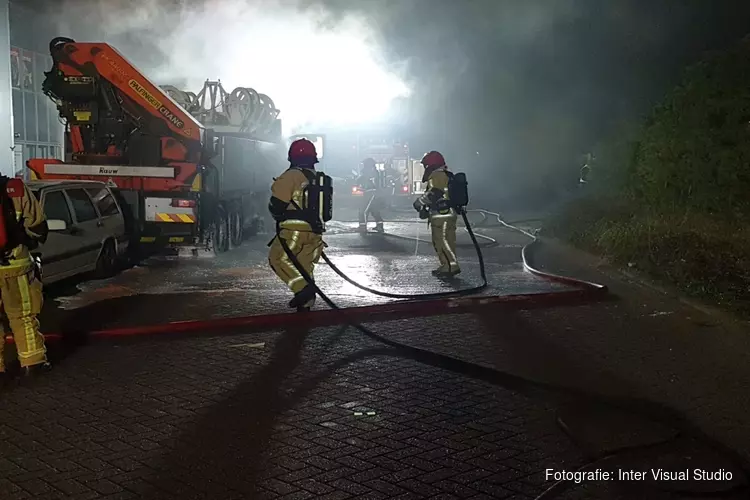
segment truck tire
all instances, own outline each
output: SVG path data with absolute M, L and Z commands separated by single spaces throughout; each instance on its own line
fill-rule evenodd
M 229 226 L 226 214 L 223 210 L 220 210 L 217 216 L 212 233 L 212 248 L 215 254 L 219 254 L 224 253 L 229 250 Z
M 243 238 L 243 222 L 241 213 L 237 211 L 234 211 L 229 214 L 228 226 L 229 230 L 229 238 L 230 248 L 237 248 L 242 244 Z

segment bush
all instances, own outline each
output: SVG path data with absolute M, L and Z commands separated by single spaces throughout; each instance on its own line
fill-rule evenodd
M 750 216 L 750 41 L 745 40 L 734 49 L 711 57 L 689 69 L 682 84 L 675 89 L 650 117 L 639 139 L 627 176 L 628 185 L 640 201 L 655 209 L 666 210 L 688 209 L 697 213 L 718 214 L 722 217 L 734 219 Z
M 606 256 L 616 263 L 634 265 L 659 280 L 674 284 L 690 295 L 708 298 L 750 314 L 750 230 L 746 229 L 750 213 L 750 39 L 746 39 L 732 49 L 709 57 L 687 70 L 683 81 L 653 112 L 641 127 L 604 144 L 598 149 L 587 196 L 568 205 L 564 211 L 548 223 L 547 232 L 570 241 L 583 248 Z
M 632 266 L 661 282 L 676 286 L 690 296 L 711 300 L 737 311 L 750 314 L 750 231 L 742 227 L 705 219 L 697 216 L 655 214 L 619 204 L 612 204 L 603 211 L 604 201 L 583 200 L 571 205 L 562 215 L 551 221 L 545 232 L 568 240 L 579 247 L 608 258 L 611 262 L 624 266 Z

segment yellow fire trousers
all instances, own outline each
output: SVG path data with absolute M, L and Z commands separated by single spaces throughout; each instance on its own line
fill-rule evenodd
M 0 270 L 0 308 L 3 314 L 3 323 L 7 322 L 13 335 L 19 360 L 22 367 L 30 366 L 46 362 L 46 349 L 43 336 L 40 332 L 37 316 L 41 311 L 43 300 L 41 280 L 37 279 L 32 269 L 24 274 L 11 273 L 3 274 Z M 5 342 L 5 328 L 3 327 L 0 337 L 0 372 L 5 370 L 3 353 Z
M 431 233 L 433 246 L 436 252 L 443 270 L 448 271 L 454 271 L 459 268 L 456 251 L 456 240 L 457 218 L 455 215 L 439 215 L 430 217 Z
M 283 238 L 287 245 L 302 267 L 312 278 L 314 268 L 320 259 L 324 246 L 322 235 L 307 231 L 299 231 L 287 229 L 281 229 L 279 236 L 272 241 L 269 252 L 269 264 L 277 276 L 284 281 L 293 293 L 298 293 L 308 284 L 296 269 L 284 250 L 278 238 Z

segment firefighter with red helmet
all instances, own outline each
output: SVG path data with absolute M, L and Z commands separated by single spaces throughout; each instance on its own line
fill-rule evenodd
M 304 138 L 296 140 L 291 144 L 288 154 L 289 168 L 272 183 L 269 211 L 277 223 L 277 234 L 270 244 L 269 261 L 271 267 L 279 278 L 286 283 L 294 295 L 288 306 L 301 311 L 309 310 L 315 303 L 315 291 L 295 267 L 282 245 L 282 240 L 304 270 L 311 277 L 325 245 L 322 238 L 323 227 L 319 220 L 307 210 L 307 188 L 315 179 L 315 165 L 318 161 L 316 148 L 312 142 Z
M 424 155 L 421 161 L 425 168 L 422 182 L 427 184 L 424 194 L 414 202 L 414 208 L 419 212 L 420 218 L 428 219 L 431 227 L 432 242 L 441 266 L 432 272 L 437 276 L 452 276 L 461 272 L 457 259 L 456 243 L 457 213 L 450 203 L 449 190 L 449 183 L 452 175 L 448 169 L 443 155 L 437 151 L 432 151 Z
M 13 335 L 18 358 L 24 375 L 33 375 L 48 371 L 51 367 L 47 360 L 45 343 L 37 317 L 41 310 L 43 299 L 40 275 L 30 251 L 46 240 L 48 232 L 47 222 L 41 205 L 21 179 L 0 176 L 0 311 L 7 322 Z M 0 329 L 0 384 L 5 385 L 9 380 L 5 370 L 3 351 L 5 340 L 4 329 Z
M 372 216 L 376 223 L 375 230 L 379 232 L 384 232 L 382 212 L 383 202 L 379 192 L 382 185 L 382 180 L 385 172 L 378 171 L 376 161 L 372 158 L 366 158 L 362 163 L 362 173 L 358 181 L 365 194 L 359 209 L 359 230 L 363 232 L 366 230 L 368 216 Z

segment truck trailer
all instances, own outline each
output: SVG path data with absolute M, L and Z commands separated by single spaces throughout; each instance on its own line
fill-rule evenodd
M 136 247 L 177 247 L 195 254 L 201 252 L 221 253 L 241 244 L 243 237 L 262 228 L 269 189 L 273 176 L 284 168 L 285 153 L 278 110 L 270 98 L 249 88 L 239 88 L 227 93 L 219 81 L 206 81 L 202 90 L 196 94 L 167 86 L 158 88 L 113 47 L 104 43 L 80 43 L 68 38 L 54 38 L 50 44 L 53 66 L 45 75 L 43 90 L 55 102 L 66 127 L 65 161 L 40 158 L 27 161 L 33 179 L 103 180 L 118 192 L 129 213 L 131 241 Z

